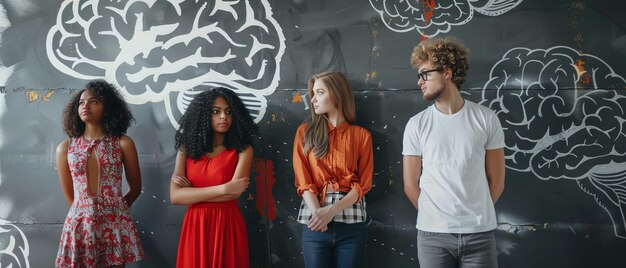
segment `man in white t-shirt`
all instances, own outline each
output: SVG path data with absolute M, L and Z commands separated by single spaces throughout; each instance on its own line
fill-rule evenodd
M 454 38 L 434 38 L 421 43 L 415 47 L 411 59 L 413 67 L 419 70 L 418 84 L 422 91 L 424 100 L 436 102 L 411 118 L 406 126 L 403 139 L 403 176 L 405 193 L 418 212 L 416 227 L 418 231 L 417 240 L 420 267 L 497 267 L 497 254 L 493 230 L 497 227 L 494 205 L 503 191 L 505 170 L 503 129 L 495 113 L 487 108 L 462 98 L 459 91 L 468 69 L 468 50 Z

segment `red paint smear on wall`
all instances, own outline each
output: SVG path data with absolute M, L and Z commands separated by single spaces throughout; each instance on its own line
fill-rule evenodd
M 583 84 L 588 85 L 591 81 L 591 76 L 586 72 L 585 67 L 584 68 L 585 63 L 582 59 L 578 59 L 576 63 L 578 73 L 581 74 L 581 77 L 579 81 Z M 582 56 L 582 54 L 584 53 L 580 52 Z
M 586 74 L 583 75 L 583 78 L 582 83 L 586 85 L 590 84 L 591 80 L 591 76 L 590 75 L 586 73 Z
M 430 21 L 433 16 L 434 11 L 436 4 L 435 0 L 422 0 L 422 6 L 424 13 L 425 25 L 429 25 Z M 425 35 L 423 33 L 421 36 L 421 41 L 424 41 L 429 38 Z
M 276 181 L 274 175 L 273 160 L 266 160 L 259 158 L 255 158 L 254 161 L 255 170 L 257 174 L 256 181 L 256 188 L 257 196 L 255 204 L 257 210 L 262 217 L 266 217 L 271 220 L 275 220 L 276 215 L 275 208 L 275 199 L 273 195 L 272 188 Z

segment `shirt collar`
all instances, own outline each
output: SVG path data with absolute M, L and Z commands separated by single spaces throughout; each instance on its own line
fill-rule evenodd
M 333 124 L 327 123 L 328 133 L 329 131 L 329 133 L 336 129 L 342 133 L 343 133 L 347 130 L 349 125 L 350 125 L 348 121 L 347 120 L 335 127 L 331 125 Z

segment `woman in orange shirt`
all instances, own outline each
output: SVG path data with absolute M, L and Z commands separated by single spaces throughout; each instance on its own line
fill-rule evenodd
M 299 195 L 303 197 L 297 221 L 303 224 L 302 245 L 306 267 L 359 267 L 364 257 L 366 208 L 364 195 L 372 188 L 373 156 L 371 136 L 368 130 L 353 124 L 355 120 L 355 103 L 351 87 L 344 75 L 338 72 L 326 72 L 311 76 L 308 85 L 312 106 L 311 117 L 298 127 L 294 142 L 293 157 L 296 189 Z

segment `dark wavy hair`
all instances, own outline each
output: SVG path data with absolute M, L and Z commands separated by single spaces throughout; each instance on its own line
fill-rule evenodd
M 175 135 L 175 146 L 176 150 L 184 150 L 188 157 L 197 160 L 206 153 L 213 152 L 213 132 L 211 121 L 212 116 L 211 111 L 213 103 L 218 97 L 222 97 L 229 105 L 232 117 L 232 123 L 230 128 L 224 138 L 223 146 L 228 149 L 234 148 L 237 152 L 241 152 L 249 146 L 253 146 L 253 140 L 258 134 L 258 127 L 254 122 L 249 112 L 239 97 L 232 90 L 221 87 L 217 87 L 203 92 L 194 97 L 184 114 L 180 120 L 180 126 Z
M 65 108 L 63 114 L 63 130 L 70 138 L 79 137 L 83 135 L 85 128 L 85 124 L 80 118 L 78 110 L 80 97 L 84 91 L 89 91 L 98 99 L 102 101 L 103 105 L 103 116 L 101 120 L 105 135 L 110 136 L 120 137 L 126 133 L 129 126 L 135 120 L 126 103 L 118 91 L 115 86 L 103 80 L 93 80 L 86 84 L 85 89 L 81 90 L 75 94 Z

